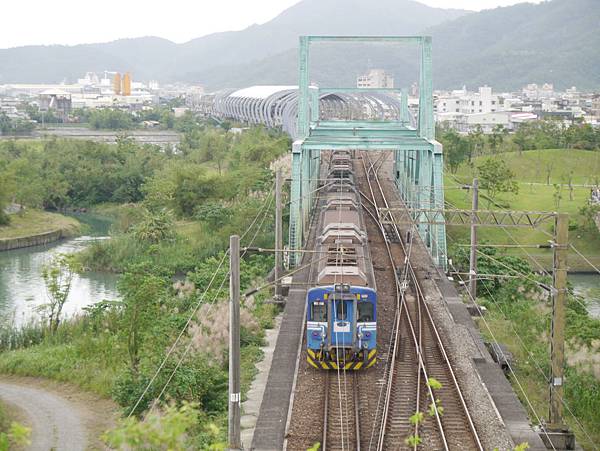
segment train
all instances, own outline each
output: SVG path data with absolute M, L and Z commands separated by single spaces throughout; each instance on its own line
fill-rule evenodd
M 356 185 L 352 161 L 353 156 L 351 151 L 331 151 L 327 163 L 326 176 L 321 188 L 319 228 L 316 241 L 317 263 L 316 285 L 307 291 L 306 302 L 306 347 L 308 363 L 315 368 L 325 370 L 359 370 L 369 368 L 377 362 L 377 293 L 365 226 L 363 219 L 360 194 Z

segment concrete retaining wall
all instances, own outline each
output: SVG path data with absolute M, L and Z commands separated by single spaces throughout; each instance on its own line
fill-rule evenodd
M 26 237 L 12 238 L 0 239 L 0 251 L 4 251 L 40 245 L 51 243 L 59 240 L 65 236 L 65 231 L 61 230 L 57 230 Z

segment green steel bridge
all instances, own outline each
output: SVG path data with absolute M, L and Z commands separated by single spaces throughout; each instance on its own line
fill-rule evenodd
M 321 151 L 332 150 L 392 151 L 393 155 L 395 183 L 406 205 L 410 207 L 420 235 L 438 266 L 446 269 L 446 233 L 444 224 L 431 224 L 420 210 L 442 209 L 444 205 L 442 145 L 435 140 L 435 129 L 433 109 L 432 58 L 432 42 L 429 36 L 301 36 L 299 41 L 299 86 L 259 86 L 217 95 L 214 100 L 214 113 L 221 116 L 281 128 L 293 137 L 289 236 L 290 266 L 296 266 L 300 260 L 300 250 L 307 239 L 309 222 L 314 205 L 318 186 Z M 311 85 L 309 61 L 312 44 L 323 43 L 396 43 L 417 46 L 420 51 L 419 104 L 416 118 L 409 112 L 407 90 L 390 88 L 357 88 L 323 87 Z

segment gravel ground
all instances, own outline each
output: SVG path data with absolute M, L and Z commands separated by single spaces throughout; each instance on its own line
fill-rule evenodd
M 32 444 L 26 449 L 32 451 L 43 451 L 54 450 L 67 451 L 100 450 L 107 449 L 99 438 L 102 433 L 114 426 L 114 421 L 117 415 L 116 406 L 111 402 L 80 391 L 73 387 L 37 378 L 3 376 L 0 380 L 0 398 L 11 407 L 10 411 L 15 413 L 16 419 L 32 429 L 30 440 Z

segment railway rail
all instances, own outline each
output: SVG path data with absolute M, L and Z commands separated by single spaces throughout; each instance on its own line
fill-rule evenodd
M 358 394 L 358 379 L 356 373 L 346 374 L 332 374 L 328 372 L 325 376 L 325 393 L 323 427 L 322 450 L 352 450 L 361 451 L 360 421 L 360 402 Z
M 378 225 L 384 239 L 390 263 L 394 271 L 396 287 L 396 307 L 390 341 L 388 345 L 384 382 L 380 390 L 375 415 L 375 422 L 369 442 L 369 449 L 383 450 L 390 449 L 416 449 L 419 443 L 427 449 L 462 450 L 484 450 L 465 402 L 463 395 L 426 302 L 416 274 L 410 260 L 410 256 L 414 234 L 410 230 L 404 242 L 397 224 L 383 226 L 379 213 L 379 208 L 389 208 L 389 203 L 378 174 L 386 159 L 386 153 L 381 152 L 374 161 L 368 152 L 362 152 L 361 159 L 369 193 L 360 193 L 368 203 L 363 208 Z
M 304 336 L 301 357 L 286 443 L 288 449 L 306 449 L 319 442 L 322 450 L 411 450 L 424 449 L 447 450 L 483 450 L 440 336 L 430 313 L 410 258 L 414 234 L 393 224 L 383 225 L 378 209 L 389 207 L 394 188 L 379 175 L 384 171 L 387 154 L 383 152 L 374 155 L 364 152 L 361 159 L 354 159 L 354 170 L 369 236 L 370 256 L 377 277 L 378 305 L 378 363 L 369 369 L 360 371 L 315 371 L 306 361 Z M 410 420 L 416 412 L 423 412 L 423 418 L 415 424 Z M 406 443 L 411 436 L 416 443 Z M 433 377 L 439 384 L 430 382 Z

